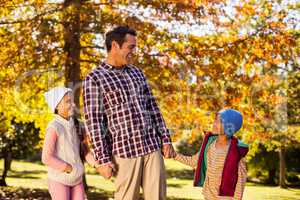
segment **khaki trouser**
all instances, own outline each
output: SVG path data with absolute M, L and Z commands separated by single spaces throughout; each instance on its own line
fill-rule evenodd
M 114 157 L 117 167 L 117 172 L 115 181 L 115 185 L 116 189 L 114 197 L 115 200 L 139 200 L 139 195 L 140 187 L 142 187 L 145 200 L 166 200 L 166 186 L 165 167 L 163 158 L 160 149 L 147 155 L 141 157 L 133 158 L 122 158 L 115 156 Z

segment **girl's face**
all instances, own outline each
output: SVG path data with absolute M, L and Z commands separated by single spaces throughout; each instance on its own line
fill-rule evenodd
M 215 134 L 222 135 L 224 134 L 224 129 L 222 124 L 221 119 L 219 114 L 216 114 L 215 120 L 213 124 L 213 128 L 212 132 Z
M 72 93 L 70 92 L 66 93 L 65 95 L 60 102 L 57 107 L 58 114 L 66 118 L 69 118 L 73 113 L 73 108 Z

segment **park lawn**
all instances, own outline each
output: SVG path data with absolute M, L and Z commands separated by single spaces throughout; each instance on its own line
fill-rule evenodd
M 14 193 L 20 193 L 19 199 L 23 195 L 29 195 L 32 191 L 35 195 L 36 199 L 49 199 L 49 195 L 47 194 L 46 167 L 39 163 L 33 163 L 21 161 L 13 161 L 12 166 L 12 170 L 8 173 L 7 184 L 13 187 L 4 188 L 0 188 L 0 194 L 7 193 L 17 191 Z M 196 188 L 192 187 L 192 179 L 193 175 L 190 168 L 172 160 L 166 160 L 167 178 L 167 191 L 168 199 L 172 200 L 175 199 L 202 199 L 201 188 Z M 274 187 L 259 185 L 248 183 L 245 190 L 244 199 L 247 200 L 300 200 L 300 189 L 282 189 L 278 187 Z M 96 174 L 94 169 L 87 167 L 87 183 L 91 188 L 88 194 L 89 199 L 108 199 L 113 196 L 114 185 L 112 181 L 107 180 Z M 1 159 L 0 164 L 0 170 L 2 174 L 3 162 Z M 43 195 L 46 197 L 39 197 Z

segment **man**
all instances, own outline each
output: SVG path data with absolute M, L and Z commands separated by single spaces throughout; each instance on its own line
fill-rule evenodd
M 136 31 L 126 26 L 120 26 L 107 33 L 105 42 L 108 53 L 107 59 L 98 67 L 90 72 L 84 80 L 84 113 L 87 127 L 92 143 L 94 155 L 98 163 L 96 166 L 97 171 L 105 178 L 110 178 L 116 171 L 115 188 L 115 200 L 135 200 L 139 198 L 139 192 L 141 186 L 143 189 L 145 200 L 162 200 L 166 199 L 166 185 L 165 168 L 161 150 L 165 158 L 173 157 L 175 152 L 172 146 L 169 132 L 156 102 L 152 94 L 146 79 L 141 70 L 130 64 L 135 52 L 136 44 Z

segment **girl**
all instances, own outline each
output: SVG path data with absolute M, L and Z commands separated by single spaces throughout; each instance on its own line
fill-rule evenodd
M 232 136 L 241 128 L 243 122 L 243 118 L 240 112 L 232 109 L 225 109 L 227 110 L 222 110 L 217 113 L 213 126 L 213 133 L 207 133 L 204 138 L 200 150 L 196 155 L 190 156 L 186 156 L 176 153 L 175 160 L 176 160 L 192 167 L 195 169 L 194 182 L 194 186 L 203 186 L 203 195 L 205 200 L 232 200 L 234 199 L 241 200 L 242 198 L 247 176 L 244 158 L 248 151 L 248 146 L 239 141 L 236 137 Z
M 45 97 L 49 107 L 56 117 L 48 124 L 46 131 L 42 155 L 42 162 L 48 166 L 48 184 L 49 192 L 53 200 L 81 200 L 85 199 L 85 193 L 82 179 L 84 172 L 84 166 L 80 156 L 80 150 L 84 150 L 88 149 L 83 147 L 82 143 L 85 135 L 83 126 L 79 122 L 78 120 L 72 117 L 73 111 L 73 104 L 71 100 L 72 90 L 64 87 L 56 87 L 45 93 Z M 97 163 L 93 158 L 91 152 L 84 151 L 83 154 L 88 163 L 93 166 Z

